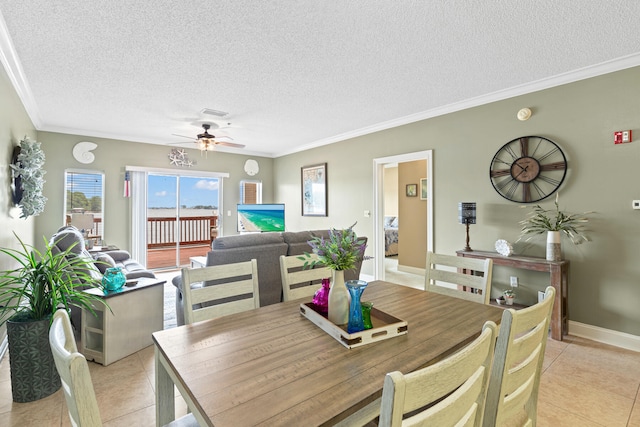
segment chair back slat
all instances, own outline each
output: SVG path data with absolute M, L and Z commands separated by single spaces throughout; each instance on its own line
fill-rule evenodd
M 438 254 L 428 251 L 426 261 L 425 290 L 476 302 L 488 304 L 490 301 L 493 259 L 479 259 Z
M 495 323 L 488 321 L 484 325 L 480 336 L 470 344 L 451 356 L 435 364 L 411 373 L 405 374 L 396 371 L 386 375 L 384 382 L 379 425 L 384 426 L 441 425 L 482 426 L 486 393 L 497 330 Z
M 544 299 L 533 306 L 520 310 L 506 309 L 503 313 L 487 395 L 487 404 L 485 408 L 484 423 L 486 427 L 499 425 L 515 416 L 525 416 L 525 422 L 535 426 L 540 378 L 556 290 L 550 286 L 546 288 Z
M 198 268 L 182 268 L 182 291 L 184 298 L 184 306 L 185 324 L 190 324 L 194 322 L 218 317 L 252 309 L 259 307 L 259 294 L 257 268 L 257 261 L 253 258 L 251 261 Z
M 288 301 L 308 297 L 312 297 L 321 286 L 321 279 L 331 277 L 331 270 L 327 267 L 317 265 L 313 268 L 304 269 L 305 260 L 300 260 L 298 255 L 286 256 L 282 255 L 280 258 L 280 263 L 283 293 L 283 300 Z M 312 254 L 312 259 L 317 259 L 317 255 Z
M 68 313 L 63 308 L 55 312 L 49 332 L 49 341 L 57 370 L 60 376 L 70 419 L 73 425 L 85 427 L 97 427 L 102 426 L 100 414 L 87 362 L 84 356 L 78 352 Z

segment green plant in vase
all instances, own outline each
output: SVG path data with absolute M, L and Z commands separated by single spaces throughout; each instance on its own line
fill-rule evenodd
M 92 304 L 105 303 L 102 299 L 82 291 L 87 287 L 98 287 L 99 281 L 93 278 L 89 272 L 94 266 L 92 260 L 77 256 L 71 252 L 72 247 L 62 252 L 53 251 L 53 245 L 45 241 L 45 249 L 42 253 L 34 247 L 24 243 L 18 236 L 19 248 L 0 248 L 0 255 L 9 257 L 17 268 L 0 272 L 0 324 L 7 322 L 13 400 L 17 402 L 27 402 L 46 397 L 60 388 L 60 382 L 48 342 L 48 331 L 53 313 L 60 308 L 70 311 L 72 304 L 95 313 Z
M 308 242 L 314 254 L 318 257 L 313 259 L 310 253 L 306 253 L 298 258 L 305 261 L 304 268 L 311 268 L 317 264 L 322 264 L 332 270 L 332 282 L 329 294 L 329 302 L 328 319 L 339 326 L 348 323 L 350 297 L 344 282 L 344 271 L 356 268 L 356 263 L 371 258 L 364 255 L 367 246 L 364 238 L 358 238 L 353 229 L 355 223 L 348 228 L 340 230 L 330 229 L 328 238 L 316 237 Z
M 560 238 L 562 234 L 568 237 L 572 243 L 577 245 L 590 240 L 586 234 L 586 225 L 589 221 L 588 215 L 595 213 L 591 211 L 576 214 L 568 213 L 559 209 L 559 193 L 557 193 L 554 201 L 555 209 L 545 209 L 538 205 L 533 206 L 533 211 L 529 213 L 525 219 L 519 222 L 521 226 L 521 232 L 518 241 L 523 240 L 528 241 L 538 235 L 547 234 L 547 255 L 546 259 L 552 261 L 557 261 L 561 260 L 560 246 Z

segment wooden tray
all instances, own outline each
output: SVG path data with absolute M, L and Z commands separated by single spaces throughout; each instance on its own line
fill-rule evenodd
M 407 322 L 386 313 L 374 307 L 371 310 L 371 319 L 373 328 L 359 332 L 349 334 L 346 330 L 347 325 L 339 326 L 329 321 L 326 316 L 317 311 L 316 306 L 312 303 L 301 303 L 300 308 L 301 314 L 319 327 L 347 348 L 353 348 L 406 334 L 408 331 L 408 326 Z

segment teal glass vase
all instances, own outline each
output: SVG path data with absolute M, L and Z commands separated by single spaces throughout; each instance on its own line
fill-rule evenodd
M 361 302 L 361 296 L 368 284 L 366 281 L 358 280 L 349 280 L 344 284 L 349 292 L 350 296 L 349 314 L 347 330 L 348 333 L 354 333 L 363 331 L 365 328 L 363 318 Z
M 117 267 L 113 267 L 111 268 L 107 268 L 102 278 L 102 286 L 105 291 L 115 291 L 121 289 L 126 282 L 126 278 L 121 269 Z

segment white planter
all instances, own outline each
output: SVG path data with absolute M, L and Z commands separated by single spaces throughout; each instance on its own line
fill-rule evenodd
M 547 234 L 546 257 L 546 260 L 551 261 L 562 261 L 561 246 L 561 238 L 560 231 L 548 231 Z

